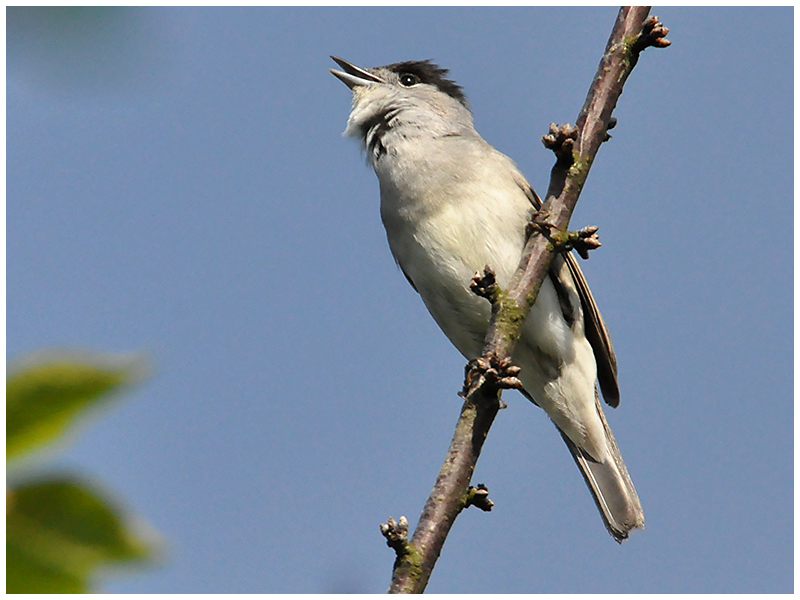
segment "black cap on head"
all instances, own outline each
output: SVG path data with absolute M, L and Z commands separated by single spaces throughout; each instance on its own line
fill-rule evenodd
M 462 103 L 463 105 L 467 106 L 467 100 L 462 87 L 446 77 L 448 73 L 448 69 L 441 68 L 430 60 L 424 60 L 422 61 L 407 61 L 390 64 L 382 67 L 398 74 L 409 73 L 417 76 L 422 83 L 430 84 L 435 86 L 441 91 Z

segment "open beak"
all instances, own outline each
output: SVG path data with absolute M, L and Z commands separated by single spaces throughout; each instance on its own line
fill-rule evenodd
M 351 90 L 358 86 L 368 85 L 372 83 L 383 83 L 383 80 L 368 71 L 358 67 L 336 56 L 330 56 L 344 71 L 329 69 L 330 72 L 348 86 Z

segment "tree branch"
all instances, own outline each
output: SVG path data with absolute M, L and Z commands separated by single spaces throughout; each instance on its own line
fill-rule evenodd
M 611 116 L 624 85 L 642 50 L 649 46 L 666 47 L 670 41 L 663 39 L 669 31 L 654 17 L 647 18 L 649 7 L 622 7 L 619 13 L 598 69 L 575 127 L 551 125 L 550 133 L 542 141 L 556 153 L 557 161 L 552 170 L 547 196 L 534 222 L 518 268 L 507 290 L 500 290 L 489 267 L 473 280 L 472 290 L 492 302 L 492 313 L 482 356 L 468 363 L 462 395 L 464 402 L 450 447 L 412 538 L 408 542 L 401 530 L 398 541 L 397 524 L 391 519 L 380 528 L 397 554 L 389 593 L 422 593 L 425 588 L 448 533 L 460 511 L 476 502 L 476 493 L 485 507 L 492 508 L 485 487 L 471 488 L 470 481 L 488 431 L 502 404 L 501 389 L 520 387 L 517 368 L 511 365 L 511 355 L 523 322 L 534 303 L 554 256 L 576 244 L 585 250 L 598 244 L 588 228 L 576 233 L 566 229 L 598 149 L 615 123 Z

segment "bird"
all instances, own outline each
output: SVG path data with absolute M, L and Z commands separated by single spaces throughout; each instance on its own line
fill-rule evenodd
M 542 203 L 514 162 L 483 139 L 475 129 L 471 109 L 463 88 L 448 77 L 449 71 L 428 60 L 405 61 L 364 69 L 336 56 L 330 56 L 342 70 L 328 69 L 352 91 L 351 107 L 344 135 L 358 139 L 379 180 L 380 214 L 394 260 L 447 338 L 469 361 L 481 355 L 491 313 L 490 303 L 470 290 L 473 277 L 489 265 L 500 287 L 506 289 L 519 263 L 526 240 L 526 226 Z M 620 404 L 616 359 L 607 327 L 573 253 L 557 254 L 523 325 L 511 359 L 519 369 L 523 395 L 547 413 L 561 435 L 584 478 L 610 535 L 619 543 L 627 539 L 631 530 L 645 527 L 642 506 L 603 411 L 599 393 L 612 408 Z

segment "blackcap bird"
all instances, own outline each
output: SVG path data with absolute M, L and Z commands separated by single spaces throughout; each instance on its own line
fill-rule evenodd
M 490 264 L 500 287 L 506 288 L 520 260 L 526 237 L 526 225 L 542 203 L 512 160 L 492 147 L 478 134 L 462 88 L 447 77 L 448 72 L 429 61 L 407 61 L 369 69 L 360 68 L 340 58 L 332 57 L 342 69 L 330 71 L 352 90 L 352 106 L 345 133 L 360 140 L 380 182 L 380 212 L 393 256 L 445 335 L 468 360 L 480 356 L 490 317 L 490 303 L 469 289 L 473 276 Z M 520 372 L 524 395 L 547 413 L 560 432 L 589 487 L 609 532 L 619 542 L 627 538 L 630 530 L 645 526 L 641 505 L 599 401 L 598 383 L 606 403 L 616 408 L 619 402 L 616 361 L 609 334 L 585 279 L 572 253 L 557 255 L 523 327 L 512 357 Z

